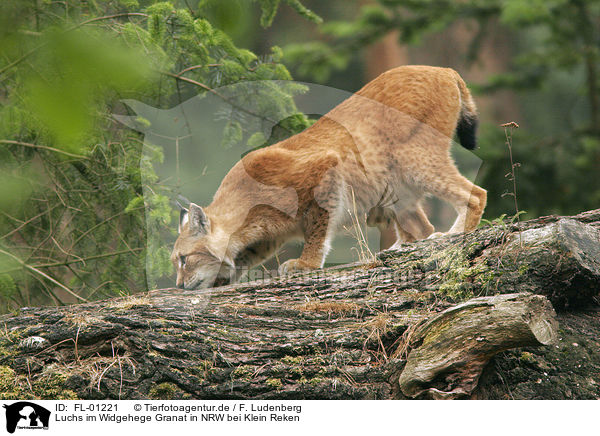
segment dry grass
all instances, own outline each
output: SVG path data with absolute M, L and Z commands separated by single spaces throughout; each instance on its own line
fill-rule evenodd
M 134 295 L 112 302 L 109 307 L 117 309 L 130 309 L 136 306 L 146 306 L 151 305 L 151 301 L 147 295 Z
M 82 359 L 79 358 L 76 339 L 70 338 L 46 348 L 34 356 L 45 352 L 63 343 L 71 341 L 74 343 L 74 348 L 75 360 L 68 362 L 64 361 L 54 363 L 46 367 L 40 376 L 42 377 L 46 374 L 61 374 L 66 377 L 70 377 L 74 375 L 80 375 L 85 379 L 89 379 L 89 389 L 96 389 L 100 392 L 100 386 L 103 379 L 108 370 L 114 366 L 118 366 L 120 379 L 119 386 L 119 400 L 121 396 L 123 383 L 123 367 L 128 365 L 135 376 L 136 368 L 135 361 L 131 358 L 124 355 L 120 355 L 111 342 L 113 356 L 102 356 L 98 354 Z M 28 376 L 28 383 L 31 375 L 30 373 Z
M 353 249 L 358 255 L 358 261 L 363 262 L 376 262 L 376 257 L 369 247 L 367 233 L 363 228 L 362 222 L 366 222 L 366 220 L 359 220 L 354 193 L 352 189 L 352 210 L 348 209 L 347 211 L 350 216 L 352 224 L 351 226 L 344 226 L 344 230 L 353 238 L 356 240 L 357 244 Z
M 118 364 L 120 377 L 119 392 L 119 400 L 121 397 L 123 382 L 123 364 L 127 364 L 131 369 L 135 376 L 136 367 L 134 361 L 130 358 L 126 356 L 120 356 L 117 352 L 111 357 L 99 357 L 93 358 L 93 360 L 90 364 L 86 366 L 84 370 L 88 375 L 90 379 L 90 387 L 95 387 L 99 392 L 102 379 L 108 370 Z
M 84 312 L 75 312 L 71 313 L 68 313 L 60 320 L 66 323 L 79 327 L 85 327 L 93 323 L 98 323 L 102 322 L 100 318 L 92 316 L 88 313 Z
M 307 302 L 295 307 L 295 309 L 306 312 L 321 312 L 338 315 L 344 315 L 350 313 L 354 313 L 358 314 L 359 307 L 356 303 L 340 301 L 309 301 Z
M 361 327 L 365 327 L 370 331 L 363 344 L 363 348 L 366 349 L 369 341 L 374 340 L 378 345 L 378 352 L 383 358 L 384 362 L 388 362 L 388 355 L 382 340 L 383 336 L 390 332 L 392 325 L 392 319 L 390 315 L 382 312 L 371 319 L 361 324 Z
M 360 266 L 364 269 L 368 269 L 366 270 L 372 269 L 383 266 L 384 265 L 382 261 L 380 259 L 376 259 L 376 258 Z
M 390 357 L 393 359 L 399 358 L 405 360 L 406 360 L 410 351 L 410 350 L 415 338 L 414 335 L 416 330 L 420 323 L 414 323 L 407 329 L 394 345 L 398 345 L 395 350 Z
M 237 316 L 239 311 L 241 310 L 256 309 L 255 305 L 236 303 L 225 303 L 218 306 L 222 309 L 232 312 L 234 316 Z

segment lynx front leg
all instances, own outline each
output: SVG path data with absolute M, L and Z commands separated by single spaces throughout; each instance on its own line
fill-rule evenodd
M 291 259 L 283 263 L 279 268 L 279 274 L 282 275 L 291 273 L 295 271 L 307 271 L 323 267 L 325 257 L 330 247 L 330 235 L 327 233 L 330 226 L 330 213 L 314 202 L 304 215 L 302 222 L 305 242 L 301 256 L 297 259 Z
M 400 212 L 397 216 L 397 224 L 399 237 L 398 239 L 391 248 L 393 249 L 398 248 L 401 243 L 408 242 L 413 242 L 417 240 L 425 239 L 433 233 L 434 227 L 429 221 L 420 203 L 414 210 Z
M 235 282 L 239 281 L 243 276 L 247 274 L 252 267 L 260 264 L 271 257 L 281 246 L 283 241 L 279 239 L 262 241 L 246 246 L 235 258 L 234 263 L 236 266 Z

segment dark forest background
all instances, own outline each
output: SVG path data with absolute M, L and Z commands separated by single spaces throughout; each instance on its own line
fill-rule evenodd
M 488 191 L 487 221 L 510 220 L 521 211 L 520 219 L 549 214 L 571 214 L 600 205 L 600 93 L 599 88 L 600 0 L 374 0 L 370 1 L 262 0 L 186 0 L 167 2 L 144 0 L 6 0 L 0 3 L 0 312 L 33 305 L 66 304 L 140 292 L 172 280 L 168 240 L 174 237 L 178 212 L 173 200 L 182 192 L 195 202 L 210 196 L 230 165 L 211 163 L 210 169 L 188 178 L 187 186 L 166 179 L 159 167 L 174 151 L 159 140 L 147 141 L 142 132 L 151 125 L 150 117 L 122 101 L 139 101 L 147 107 L 168 110 L 196 96 L 215 95 L 214 90 L 242 81 L 293 80 L 314 83 L 352 92 L 387 69 L 404 64 L 427 64 L 454 68 L 465 78 L 475 95 L 481 117 L 477 155 L 482 164 L 475 181 Z M 257 104 L 279 121 L 269 137 L 247 135 L 242 115 L 234 110 L 219 119 L 219 135 L 202 145 L 209 150 L 247 150 L 283 139 L 308 127 L 316 115 L 290 111 L 303 87 L 291 84 L 262 92 Z M 516 211 L 507 133 L 510 137 L 519 206 Z M 130 116 L 138 126 L 137 131 L 127 127 L 112 115 Z M 432 203 L 429 212 L 443 215 L 449 212 Z M 517 122 L 519 129 L 501 128 L 506 122 Z

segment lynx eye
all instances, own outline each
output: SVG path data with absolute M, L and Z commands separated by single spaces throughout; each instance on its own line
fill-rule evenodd
M 181 267 L 185 267 L 186 263 L 186 256 L 180 256 L 179 261 L 180 261 L 180 265 Z

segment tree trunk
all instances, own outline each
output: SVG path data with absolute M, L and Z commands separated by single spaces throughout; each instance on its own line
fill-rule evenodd
M 543 217 L 516 225 L 502 224 L 484 227 L 473 232 L 404 245 L 399 251 L 383 251 L 370 261 L 315 272 L 200 291 L 164 289 L 125 298 L 59 308 L 24 308 L 17 315 L 0 317 L 0 394 L 5 398 L 111 398 L 292 399 L 315 398 L 325 399 L 460 398 L 598 398 L 600 353 L 598 300 L 600 291 L 600 209 L 571 217 Z

